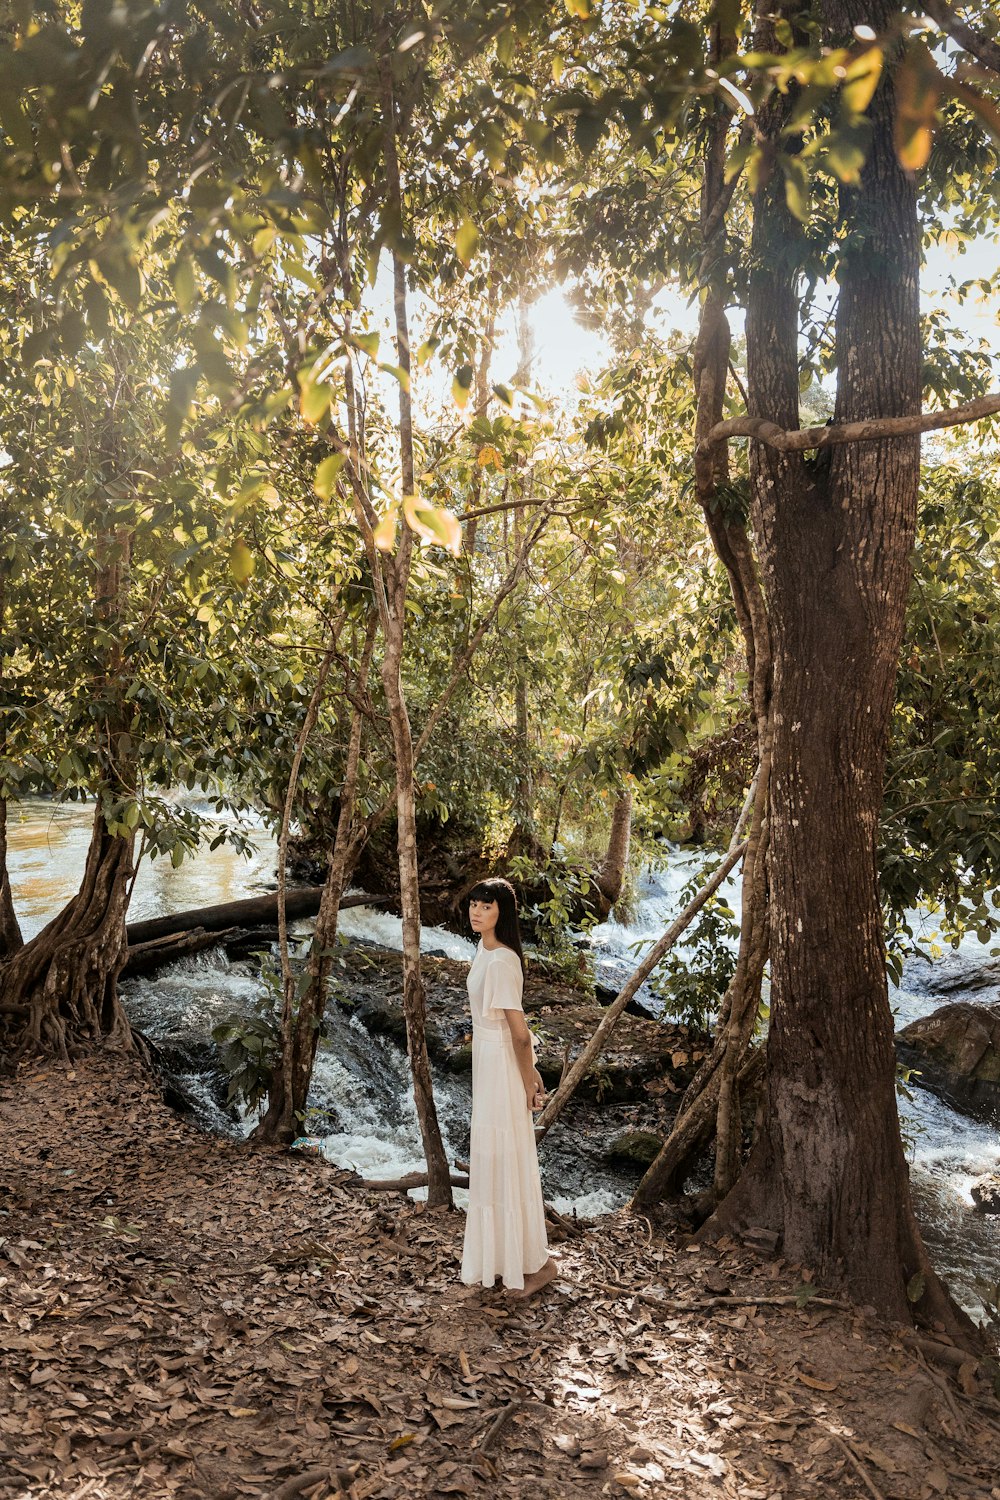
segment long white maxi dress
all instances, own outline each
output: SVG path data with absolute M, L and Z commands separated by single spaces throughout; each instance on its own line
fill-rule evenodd
M 548 1258 L 543 1199 L 532 1117 L 503 1009 L 522 1010 L 523 975 L 517 954 L 502 945 L 488 951 L 480 943 L 467 979 L 473 1023 L 471 1140 L 469 1166 L 470 1195 L 465 1230 L 461 1276 L 463 1283 L 492 1287 L 498 1274 L 507 1288 L 523 1288 L 525 1275 L 540 1270 Z

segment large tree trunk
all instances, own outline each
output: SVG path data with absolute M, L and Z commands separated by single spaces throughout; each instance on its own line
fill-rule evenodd
M 9 877 L 7 857 L 7 799 L 0 799 L 0 961 L 16 952 L 24 944 L 13 903 Z
M 132 887 L 134 835 L 110 834 L 102 808 L 98 803 L 82 881 L 77 894 L 37 936 L 14 953 L 0 972 L 3 1011 L 10 1017 L 17 1051 L 53 1053 L 67 1060 L 73 1050 L 103 1040 L 128 1050 L 134 1047 L 131 1029 L 118 997 L 117 981 L 127 953 L 126 916 Z M 116 796 L 126 792 L 131 780 L 116 751 L 128 723 L 124 702 L 126 670 L 119 628 L 127 594 L 132 542 L 126 526 L 110 526 L 95 539 L 94 617 L 103 671 L 93 684 L 95 699 L 103 707 L 95 731 L 107 747 L 103 788 Z M 110 480 L 118 474 L 115 430 L 110 416 L 104 465 Z M 125 388 L 123 379 L 110 406 Z
M 15 1051 L 58 1055 L 65 1060 L 79 1047 L 105 1040 L 126 1050 L 134 1047 L 131 1030 L 117 993 L 117 979 L 126 955 L 125 919 L 130 891 L 133 839 L 108 834 L 101 810 L 97 810 L 80 891 L 46 927 L 10 958 L 0 971 L 2 1006 Z
M 772 994 L 763 1126 L 744 1174 L 709 1228 L 762 1225 L 780 1232 L 786 1257 L 845 1282 L 853 1295 L 902 1320 L 917 1312 L 957 1325 L 950 1303 L 931 1270 L 913 1216 L 894 1094 L 895 1059 L 877 878 L 876 843 L 885 752 L 910 569 L 919 476 L 919 439 L 901 438 L 835 448 L 828 467 L 751 444 L 754 521 L 769 602 L 774 654 L 773 747 L 770 868 Z M 873 135 L 859 190 L 842 190 L 841 219 L 851 236 L 841 262 L 837 328 L 839 381 L 835 422 L 915 413 L 921 402 L 916 193 L 894 156 L 892 84 L 882 83 L 871 107 Z M 756 195 L 747 337 L 750 410 L 788 429 L 798 426 L 796 269 L 786 247 L 797 231 L 786 210 L 777 173 Z M 827 27 L 839 40 L 857 23 L 889 29 L 892 6 L 826 0 Z M 775 136 L 781 125 L 780 105 L 758 118 L 758 127 Z M 760 41 L 773 45 L 771 22 L 763 20 Z

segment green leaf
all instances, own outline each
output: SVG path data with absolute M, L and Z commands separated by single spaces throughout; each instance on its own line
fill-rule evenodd
M 584 155 L 589 155 L 599 142 L 604 132 L 606 122 L 602 113 L 589 109 L 580 111 L 576 118 L 574 129 L 574 138 L 577 146 Z
M 171 279 L 178 306 L 183 313 L 190 312 L 196 300 L 197 285 L 193 267 L 191 261 L 186 255 L 176 261 L 171 273 Z
M 317 467 L 314 482 L 314 491 L 321 498 L 325 500 L 330 498 L 334 490 L 337 479 L 345 463 L 345 456 L 340 453 L 335 453 L 324 459 Z
M 919 1302 L 923 1296 L 925 1291 L 925 1278 L 923 1272 L 917 1272 L 912 1276 L 907 1284 L 906 1291 L 907 1297 L 911 1304 L 915 1304 Z
M 352 345 L 373 359 L 377 356 L 380 342 L 380 335 L 378 331 L 351 334 L 347 341 Z
M 894 132 L 896 151 L 900 164 L 908 171 L 919 171 L 930 158 L 936 114 L 940 91 L 938 71 L 925 45 L 917 43 L 909 46 L 903 61 L 896 71 L 894 78 L 896 109 Z
M 850 113 L 856 115 L 863 114 L 870 103 L 882 73 L 883 55 L 881 48 L 874 46 L 847 64 L 841 94 L 843 106 Z
M 469 218 L 463 218 L 456 232 L 455 239 L 455 246 L 457 255 L 464 265 L 468 266 L 480 242 L 479 230 Z
M 409 392 L 410 388 L 410 377 L 408 372 L 400 366 L 386 363 L 379 363 L 379 369 L 386 373 L 390 374 L 400 385 L 404 391 Z
M 809 181 L 807 168 L 800 158 L 782 153 L 779 159 L 785 178 L 785 190 L 786 202 L 790 212 L 801 222 L 808 221 L 810 210 Z
M 229 569 L 236 582 L 242 586 L 249 580 L 255 570 L 255 558 L 243 538 L 236 538 L 232 545 L 229 558 Z
M 300 398 L 300 411 L 305 420 L 315 425 L 326 417 L 335 393 L 333 387 L 327 383 L 306 381 L 302 387 Z
M 467 364 L 460 367 L 455 376 L 452 383 L 452 395 L 456 404 L 460 409 L 464 409 L 468 402 L 473 380 L 473 371 L 472 366 Z

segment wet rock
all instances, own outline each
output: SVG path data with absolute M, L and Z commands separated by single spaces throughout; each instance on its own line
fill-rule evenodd
M 625 1013 L 618 1022 L 607 1050 L 598 1057 L 582 1083 L 579 1094 L 602 1104 L 626 1102 L 682 1093 L 704 1054 L 684 1027 Z M 573 1057 L 594 1033 L 605 1011 L 596 999 L 574 988 L 528 970 L 524 996 L 525 1013 L 536 1034 L 537 1065 L 547 1087 L 553 1089 L 561 1078 L 566 1050 Z M 402 955 L 396 952 L 352 946 L 341 951 L 334 962 L 333 988 L 338 1004 L 355 1015 L 369 1032 L 390 1037 L 403 1048 L 407 1042 L 402 1002 Z M 471 1066 L 471 1025 L 466 984 L 467 963 L 424 955 L 422 965 L 426 995 L 428 1051 L 432 1060 L 452 1072 L 466 1072 Z
M 935 1093 L 958 1111 L 994 1124 L 1000 1123 L 1000 1004 L 985 1005 L 956 1002 L 912 1023 L 898 1034 L 897 1045 L 904 1062 L 919 1073 L 914 1081 Z
M 1000 958 L 985 962 L 958 952 L 946 954 L 932 962 L 918 958 L 908 961 L 905 973 L 906 987 L 923 994 L 940 994 L 944 995 L 974 993 L 990 989 L 1000 989 Z
M 649 1131 L 635 1130 L 621 1134 L 611 1141 L 606 1154 L 610 1161 L 621 1161 L 647 1166 L 655 1160 L 663 1144 L 663 1137 Z
M 991 1215 L 1000 1214 L 1000 1173 L 993 1173 L 985 1176 L 971 1187 L 971 1194 L 978 1212 Z

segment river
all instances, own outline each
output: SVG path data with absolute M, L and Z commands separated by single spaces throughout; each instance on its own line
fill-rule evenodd
M 980 1285 L 995 1287 L 1000 1275 L 1000 1217 L 975 1213 L 969 1187 L 984 1172 L 1000 1170 L 1000 1132 L 960 1115 L 926 1091 L 915 1087 L 899 1106 L 918 1214 L 932 1258 L 964 1306 L 977 1316 L 981 1311 Z M 319 1055 L 310 1106 L 328 1159 L 371 1176 L 394 1176 L 421 1166 L 419 1137 L 403 1053 L 388 1040 L 370 1036 L 359 1023 L 332 1006 L 330 1039 Z M 199 1099 L 204 1120 L 219 1130 L 249 1129 L 253 1122 L 245 1115 L 237 1127 L 218 1106 L 218 1089 L 195 1063 L 213 1026 L 232 1013 L 247 1014 L 261 989 L 252 963 L 229 962 L 219 949 L 184 960 L 153 976 L 123 983 L 123 997 L 135 1023 L 181 1058 L 189 1046 L 193 1066 L 178 1065 L 179 1081 Z M 24 936 L 32 936 L 75 890 L 89 841 L 91 809 L 80 803 L 56 804 L 39 800 L 10 808 L 8 835 L 11 885 Z M 250 827 L 247 856 L 226 845 L 204 850 L 175 870 L 167 860 L 142 861 L 132 900 L 129 918 L 137 920 L 272 890 L 275 883 L 275 845 L 264 826 Z M 635 945 L 653 942 L 680 907 L 680 892 L 704 856 L 687 851 L 667 851 L 665 865 L 646 874 L 633 924 L 604 923 L 591 934 L 597 969 L 612 984 L 633 967 Z M 972 937 L 934 966 L 918 959 L 908 963 L 901 988 L 890 991 L 898 1027 L 952 999 L 996 1000 L 1000 986 L 984 989 L 976 981 L 990 953 Z M 554 1130 L 540 1153 L 547 1197 L 562 1211 L 594 1216 L 626 1201 L 632 1180 L 563 1142 Z M 454 1160 L 468 1136 L 469 1084 L 463 1076 L 437 1075 L 435 1085 L 446 1149 Z M 342 913 L 340 932 L 349 940 L 399 949 L 400 919 L 372 908 L 357 907 Z M 441 929 L 428 928 L 422 941 L 427 952 L 472 959 L 473 943 Z M 932 976 L 947 967 L 949 994 L 939 993 Z M 731 904 L 738 902 L 738 882 L 722 887 Z M 292 927 L 304 938 L 308 923 Z

